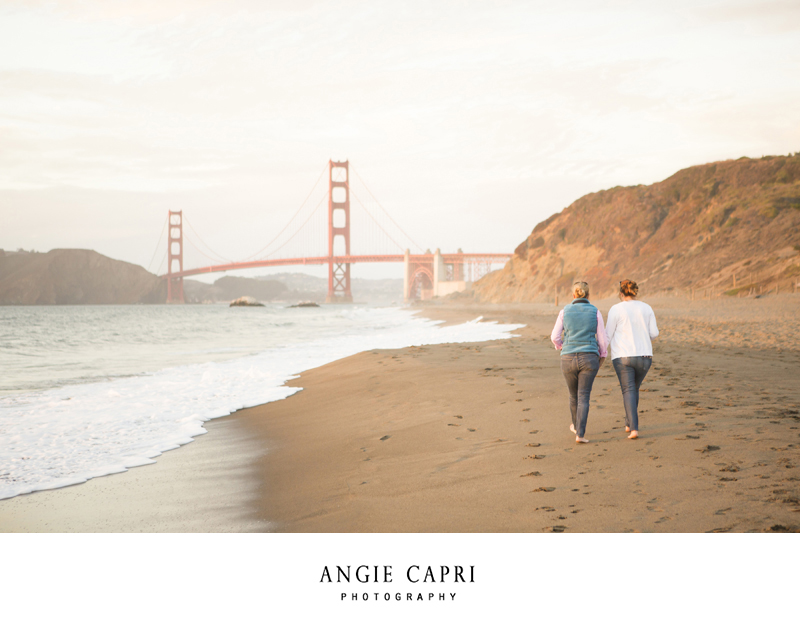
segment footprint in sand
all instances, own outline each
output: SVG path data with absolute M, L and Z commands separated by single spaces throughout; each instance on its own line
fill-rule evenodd
M 459 415 L 454 415 L 456 416 L 452 416 L 458 419 L 463 419 L 463 416 Z
M 468 428 L 467 430 L 471 432 L 475 432 L 477 430 L 474 428 Z
M 531 491 L 532 492 L 553 492 L 555 489 L 555 487 L 540 487 L 538 488 Z
M 384 441 L 390 439 L 391 436 L 390 435 L 386 435 L 382 437 L 381 436 L 380 441 Z
M 541 473 L 537 471 L 533 471 L 528 473 L 520 475 L 520 477 L 532 477 L 541 476 Z
M 532 408 L 525 408 L 521 410 L 524 412 L 528 411 Z
M 539 447 L 542 445 L 539 443 L 529 443 L 525 445 L 527 446 L 525 447 L 532 447 L 537 448 L 535 447 Z
M 460 426 L 460 424 L 450 423 L 449 422 L 447 426 L 451 426 L 456 427 Z

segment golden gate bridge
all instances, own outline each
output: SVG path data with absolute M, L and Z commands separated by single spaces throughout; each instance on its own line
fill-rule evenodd
M 404 301 L 435 297 L 466 289 L 470 283 L 490 271 L 492 264 L 508 261 L 512 254 L 498 253 L 441 253 L 440 249 L 423 251 L 405 232 L 377 200 L 356 172 L 365 201 L 356 192 L 356 187 L 351 186 L 349 161 L 338 162 L 330 160 L 302 205 L 286 225 L 259 251 L 243 260 L 235 261 L 225 259 L 210 248 L 191 225 L 181 211 L 167 211 L 167 272 L 161 276 L 167 280 L 167 303 L 184 303 L 183 279 L 188 276 L 262 267 L 305 265 L 328 265 L 327 302 L 353 302 L 350 266 L 357 263 L 404 263 Z M 184 241 L 213 264 L 189 268 L 184 267 Z M 320 187 L 326 169 L 328 173 L 326 190 L 316 205 L 308 203 Z M 351 238 L 354 234 L 362 253 L 354 254 L 351 250 Z M 352 224 L 353 215 L 359 215 L 362 220 Z M 319 212 L 327 199 L 327 213 Z M 376 218 L 382 215 L 387 218 L 383 223 Z

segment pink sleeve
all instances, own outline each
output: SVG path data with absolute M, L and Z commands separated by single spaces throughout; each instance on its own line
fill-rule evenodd
M 562 343 L 563 323 L 563 319 L 564 313 L 563 308 L 559 314 L 556 322 L 550 337 L 554 345 L 557 350 L 561 350 L 563 345 Z
M 599 355 L 601 358 L 607 356 L 607 352 L 608 342 L 601 312 L 597 309 L 597 331 L 596 335 L 599 348 Z

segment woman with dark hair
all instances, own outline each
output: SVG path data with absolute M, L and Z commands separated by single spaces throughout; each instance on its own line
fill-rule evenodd
M 619 295 L 621 302 L 613 306 L 608 313 L 607 333 L 612 362 L 620 383 L 626 416 L 626 431 L 629 439 L 636 439 L 638 435 L 638 414 L 639 388 L 652 364 L 652 340 L 659 334 L 653 309 L 647 304 L 636 299 L 639 289 L 637 284 L 630 280 L 622 280 L 619 286 Z
M 570 429 L 576 436 L 576 443 L 586 443 L 590 441 L 584 437 L 588 416 L 591 391 L 594 380 L 607 355 L 607 341 L 602 316 L 598 309 L 588 302 L 589 288 L 587 283 L 578 281 L 573 284 L 573 301 L 561 310 L 551 335 L 551 339 L 557 350 L 561 350 L 561 368 L 568 386 L 572 421 Z

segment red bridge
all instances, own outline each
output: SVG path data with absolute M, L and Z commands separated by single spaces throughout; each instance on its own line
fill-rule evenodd
M 326 194 L 310 213 L 307 205 L 322 178 L 322 174 L 302 205 L 289 222 L 266 246 L 247 260 L 239 261 L 225 260 L 211 250 L 187 222 L 188 226 L 202 245 L 198 246 L 186 232 L 187 240 L 201 256 L 213 260 L 216 264 L 184 269 L 184 217 L 182 211 L 168 211 L 167 273 L 162 276 L 168 280 L 168 303 L 184 303 L 183 278 L 188 276 L 262 267 L 302 265 L 328 265 L 328 285 L 327 302 L 352 302 L 350 267 L 353 263 L 404 262 L 404 300 L 429 298 L 467 289 L 469 284 L 489 271 L 493 263 L 506 262 L 512 255 L 499 253 L 480 254 L 460 252 L 443 255 L 439 250 L 423 252 L 382 207 L 362 181 L 363 187 L 373 204 L 362 202 L 351 187 L 349 161 L 327 163 L 328 181 Z M 364 221 L 368 229 L 363 231 L 364 241 L 377 250 L 394 249 L 396 253 L 351 254 L 351 195 L 372 222 Z M 312 222 L 326 197 L 328 202 L 326 238 L 320 235 L 321 221 Z M 374 217 L 381 210 L 393 226 L 384 226 Z M 410 248 L 397 241 L 408 240 L 420 253 L 412 254 Z M 293 225 L 297 228 L 278 245 L 274 245 Z M 309 250 L 320 255 L 297 255 L 299 250 L 304 252 Z M 260 257 L 270 246 L 276 247 L 264 257 Z

